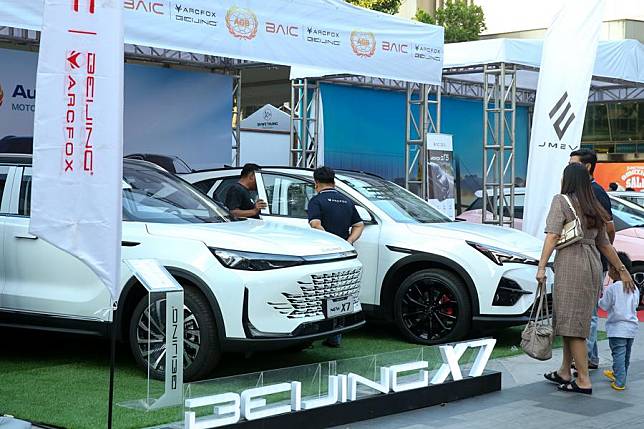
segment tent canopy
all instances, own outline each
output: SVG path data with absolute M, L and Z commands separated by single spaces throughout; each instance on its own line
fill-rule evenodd
M 445 45 L 444 74 L 452 78 L 477 82 L 483 82 L 483 73 L 474 71 L 480 66 L 500 63 L 513 64 L 527 69 L 517 72 L 517 88 L 536 90 L 538 79 L 538 70 L 540 66 L 542 52 L 543 40 L 531 39 L 491 39 L 478 41 L 450 44 Z M 616 41 L 599 41 L 593 76 L 592 86 L 600 86 L 620 84 L 644 84 L 644 44 L 634 40 L 620 40 Z M 561 67 L 575 66 L 562 63 Z M 473 69 L 468 71 L 457 69 Z
M 483 82 L 482 66 L 502 63 L 518 65 L 520 69 L 517 73 L 517 88 L 536 90 L 541 59 L 543 40 L 537 39 L 490 39 L 469 42 L 446 44 L 443 73 L 453 79 L 475 82 Z M 618 84 L 634 86 L 644 84 L 644 44 L 634 40 L 620 40 L 616 41 L 599 41 L 592 86 L 608 86 Z M 299 79 L 307 77 L 320 77 L 334 75 L 327 70 L 291 67 L 291 79 Z M 562 63 L 562 67 L 569 66 Z
M 126 43 L 164 49 L 265 63 L 309 67 L 322 67 L 335 73 L 353 74 L 434 84 L 440 84 L 443 58 L 444 31 L 442 27 L 403 19 L 353 6 L 341 0 L 247 0 L 241 3 L 235 0 L 184 0 L 180 2 L 135 0 L 124 2 L 124 35 Z M 40 30 L 42 26 L 43 0 L 0 0 L 0 25 L 31 30 Z

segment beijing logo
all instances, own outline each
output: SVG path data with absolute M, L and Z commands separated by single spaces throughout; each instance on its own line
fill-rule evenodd
M 226 17 L 226 25 L 231 35 L 232 35 L 236 38 L 246 40 L 252 40 L 257 35 L 258 25 L 258 20 L 256 15 L 249 9 L 240 8 L 233 6 L 228 11 Z
M 353 31 L 350 38 L 353 51 L 357 56 L 367 58 L 371 57 L 375 54 L 376 46 L 376 39 L 373 33 L 367 32 Z

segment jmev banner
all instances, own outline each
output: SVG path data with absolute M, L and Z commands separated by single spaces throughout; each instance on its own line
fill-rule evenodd
M 30 233 L 77 257 L 88 265 L 108 288 L 114 300 L 118 297 L 120 281 L 121 220 L 122 216 L 123 52 L 122 9 L 118 2 L 98 0 L 44 0 L 44 17 L 37 76 L 37 94 L 34 130 L 33 183 Z
M 604 0 L 567 0 L 564 7 L 555 18 L 545 37 L 541 62 L 529 151 L 523 230 L 538 238 L 543 238 L 546 217 L 553 196 L 559 193 L 562 173 L 569 159 L 570 153 L 580 147 L 586 109 L 602 20 Z
M 444 32 L 442 27 L 430 25 L 356 7 L 341 0 L 180 0 L 111 0 L 123 4 L 125 24 L 125 42 L 138 45 L 269 63 L 323 68 L 333 73 L 345 73 L 433 84 L 440 84 L 442 75 Z M 42 0 L 0 0 L 0 25 L 39 30 L 42 23 Z

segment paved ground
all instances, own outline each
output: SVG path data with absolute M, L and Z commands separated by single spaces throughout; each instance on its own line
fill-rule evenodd
M 601 369 L 593 372 L 593 396 L 558 392 L 553 384 L 543 381 L 542 374 L 557 368 L 562 350 L 554 350 L 552 360 L 545 362 L 536 361 L 526 356 L 519 356 L 490 362 L 487 368 L 503 371 L 503 390 L 498 392 L 471 399 L 343 426 L 352 429 L 423 429 L 436 428 L 447 429 L 498 428 L 544 429 L 549 428 L 644 428 L 644 324 L 642 324 L 639 335 L 634 344 L 627 388 L 624 392 L 615 392 L 601 374 L 603 368 L 611 365 L 608 340 L 600 342 Z

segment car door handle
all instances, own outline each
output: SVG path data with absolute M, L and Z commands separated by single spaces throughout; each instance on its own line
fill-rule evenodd
M 17 239 L 24 239 L 35 240 L 39 238 L 37 236 L 26 233 L 27 234 L 16 234 L 15 237 Z

